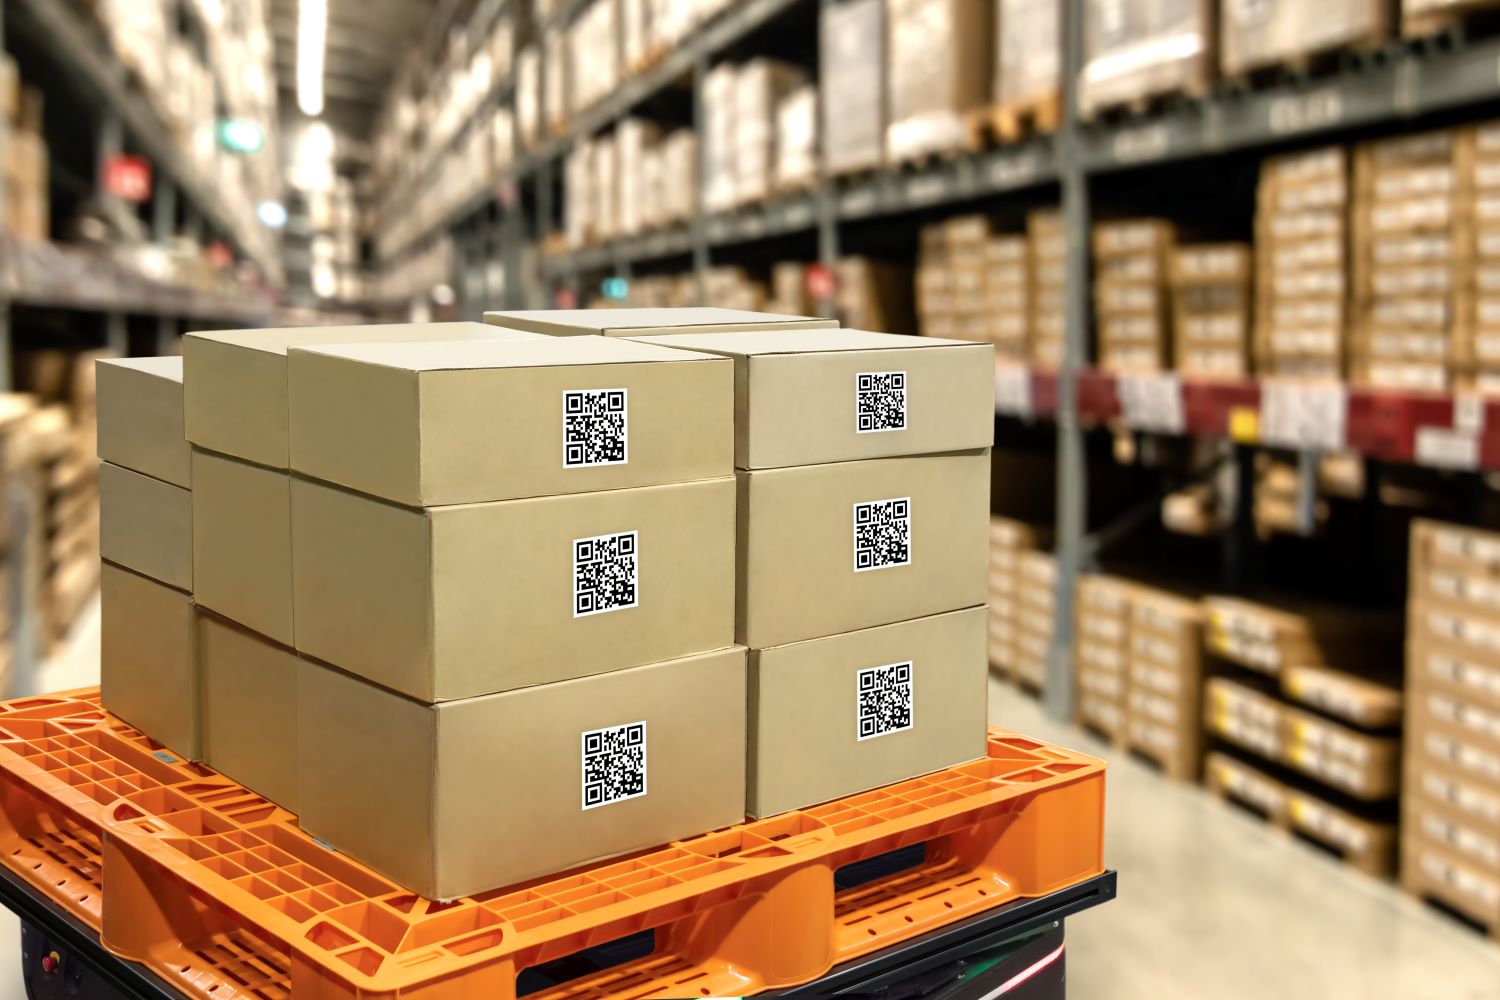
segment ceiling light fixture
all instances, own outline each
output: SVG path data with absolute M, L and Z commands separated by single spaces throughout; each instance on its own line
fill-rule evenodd
M 328 17 L 327 0 L 299 0 L 297 47 L 297 102 L 302 112 L 309 117 L 318 117 L 324 111 L 324 75 Z

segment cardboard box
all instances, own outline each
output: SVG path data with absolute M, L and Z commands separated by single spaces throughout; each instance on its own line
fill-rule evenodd
M 447 701 L 630 667 L 727 646 L 733 641 L 735 488 L 733 479 L 414 510 L 299 478 L 292 483 L 293 559 L 297 649 L 423 701 Z
M 289 469 L 287 352 L 290 348 L 347 344 L 512 339 L 532 339 L 479 323 L 430 323 L 245 330 L 190 333 L 183 338 L 185 432 L 188 440 L 195 445 L 277 469 Z
M 597 335 L 638 337 L 679 333 L 719 333 L 787 329 L 828 329 L 837 327 L 836 321 L 712 307 L 662 309 L 633 308 L 611 309 L 496 311 L 484 313 L 484 323 L 499 327 L 555 336 Z
M 197 612 L 190 595 L 106 562 L 101 569 L 101 700 L 106 709 L 180 756 L 193 761 L 201 758 L 197 656 Z
M 190 593 L 193 588 L 192 559 L 192 494 L 190 490 L 105 462 L 100 465 L 99 500 L 100 528 L 100 554 L 107 560 Z
M 298 657 L 294 651 L 211 614 L 202 614 L 199 629 L 199 675 L 201 714 L 202 759 L 211 767 L 292 812 L 298 812 L 297 735 Z
M 411 506 L 438 506 L 654 485 L 729 476 L 732 471 L 733 365 L 723 358 L 625 340 L 594 338 L 537 338 L 528 343 L 483 342 L 344 345 L 292 350 L 288 358 L 291 464 L 294 471 Z
M 730 357 L 734 364 L 735 466 L 741 469 L 761 469 L 986 448 L 992 443 L 994 430 L 994 351 L 991 345 L 838 329 L 777 332 L 686 335 L 645 340 Z
M 732 647 L 691 657 L 439 705 L 422 704 L 304 659 L 298 682 L 301 827 L 425 897 L 444 900 L 486 891 L 739 822 L 744 812 L 746 685 L 744 649 Z M 615 796 L 592 779 L 602 773 L 622 779 Z
M 180 357 L 101 360 L 97 362 L 98 455 L 100 459 L 186 489 L 191 485 L 190 453 L 184 432 L 183 361 Z
M 192 455 L 192 547 L 194 595 L 200 604 L 285 645 L 293 645 L 291 478 L 287 473 L 194 448 Z
M 895 458 L 739 473 L 738 642 L 761 649 L 983 604 L 987 590 L 988 450 L 911 458 Z
M 985 608 L 976 608 L 751 652 L 749 674 L 749 748 L 746 811 L 756 818 L 832 800 L 984 756 L 987 688 Z

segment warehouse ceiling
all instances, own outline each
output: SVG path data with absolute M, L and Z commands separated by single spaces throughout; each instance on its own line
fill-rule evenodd
M 328 35 L 325 62 L 325 117 L 335 130 L 366 140 L 393 80 L 412 53 L 419 48 L 431 51 L 442 40 L 444 27 L 461 4 L 448 0 L 328 0 Z M 278 88 L 284 112 L 296 113 L 296 77 L 298 0 L 272 0 L 270 13 Z

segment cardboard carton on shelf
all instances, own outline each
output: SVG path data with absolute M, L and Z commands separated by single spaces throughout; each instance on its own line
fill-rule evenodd
M 750 652 L 750 690 L 748 814 L 761 817 L 849 795 L 972 759 L 980 753 L 986 690 L 983 648 L 985 611 L 979 607 Z
M 299 796 L 302 828 L 425 897 L 446 901 L 737 823 L 745 815 L 746 681 L 745 650 L 731 647 L 670 661 L 435 705 L 421 703 L 307 660 L 299 663 L 298 708 Z M 514 822 L 520 809 L 529 821 Z

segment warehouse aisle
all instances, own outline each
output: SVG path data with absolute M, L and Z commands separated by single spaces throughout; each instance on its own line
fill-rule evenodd
M 1112 762 L 1107 793 L 1106 864 L 1120 872 L 1120 898 L 1069 923 L 1069 1000 L 1225 1000 L 1314 997 L 1407 1000 L 1500 1000 L 1500 950 L 1403 896 L 1394 886 L 1377 883 L 1211 799 L 1198 788 L 1164 781 L 1146 765 L 1127 758 L 1079 730 L 1049 720 L 1035 701 L 992 679 L 990 710 L 991 722 L 1098 755 Z

